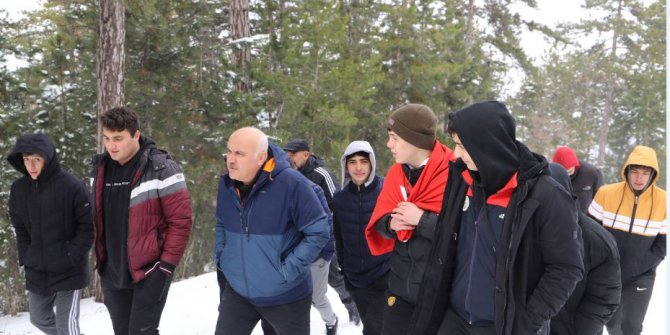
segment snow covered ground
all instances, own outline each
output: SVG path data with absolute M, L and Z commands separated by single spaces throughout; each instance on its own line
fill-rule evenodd
M 161 322 L 160 331 L 162 335 L 182 335 L 213 334 L 217 318 L 218 290 L 215 273 L 209 273 L 186 280 L 174 283 L 171 288 Z M 667 334 L 666 320 L 667 316 L 667 261 L 658 268 L 658 274 L 652 298 L 645 322 L 643 335 L 654 335 Z M 91 298 L 82 300 L 80 324 L 82 333 L 88 335 L 113 335 L 111 323 L 106 309 L 103 304 L 93 302 Z M 22 313 L 15 317 L 8 316 L 0 317 L 0 335 L 36 335 L 41 333 L 30 324 L 27 313 Z M 329 288 L 328 295 L 340 320 L 340 335 L 362 335 L 362 327 L 354 325 L 349 325 L 347 313 L 333 289 Z M 312 307 L 311 316 L 312 334 L 325 334 L 325 328 L 316 310 Z M 263 334 L 258 325 L 252 334 Z

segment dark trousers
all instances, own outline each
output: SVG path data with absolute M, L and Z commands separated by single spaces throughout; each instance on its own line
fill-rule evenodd
M 158 329 L 162 312 L 166 302 L 171 281 L 171 277 L 169 277 L 159 270 L 154 270 L 151 274 L 139 283 L 128 289 L 119 289 L 106 285 L 104 279 L 102 281 L 103 301 L 109 312 L 115 335 L 159 335 Z
M 453 309 L 448 308 L 441 325 L 437 334 L 440 335 L 496 335 L 495 325 L 481 326 L 473 326 L 469 324 L 458 315 Z
M 251 334 L 258 321 L 262 319 L 266 320 L 273 329 L 280 335 L 310 335 L 310 318 L 311 296 L 295 302 L 277 306 L 267 307 L 258 307 L 251 304 L 247 300 L 240 296 L 228 285 L 226 285 L 219 308 L 219 314 L 216 326 L 216 335 L 244 335 Z
M 383 316 L 382 335 L 404 335 L 408 333 L 408 327 L 410 323 L 414 309 L 414 305 L 387 291 L 384 308 Z
M 386 297 L 386 291 L 388 287 L 388 273 L 367 287 L 363 288 L 357 288 L 347 284 L 350 293 L 356 305 L 362 320 L 363 326 L 363 335 L 378 335 L 382 333 L 382 326 L 385 306 L 387 302 Z
M 642 326 L 651 297 L 656 274 L 655 269 L 640 276 L 630 283 L 624 284 L 622 288 L 621 303 L 611 320 L 607 324 L 607 330 L 610 335 L 639 335 L 642 331 Z
M 337 259 L 337 255 L 335 253 L 331 260 L 329 269 L 328 278 L 328 284 L 337 292 L 340 299 L 344 304 L 351 303 L 351 298 L 350 294 L 345 286 L 343 274 L 342 276 Z

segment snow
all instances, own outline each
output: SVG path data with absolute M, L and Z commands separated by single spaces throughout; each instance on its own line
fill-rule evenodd
M 215 273 L 209 273 L 188 279 L 173 283 L 168 296 L 168 300 L 161 319 L 160 332 L 164 335 L 184 335 L 213 334 L 216 323 L 219 292 Z M 658 267 L 656 283 L 644 325 L 643 335 L 658 335 L 667 333 L 666 317 L 667 313 L 666 266 L 667 260 Z M 82 299 L 80 322 L 81 332 L 87 335 L 113 335 L 111 323 L 106 308 L 103 304 L 93 302 L 92 298 Z M 8 316 L 0 317 L 0 335 L 36 335 L 41 333 L 29 323 L 28 313 L 21 313 L 16 317 Z M 334 290 L 330 287 L 327 294 L 340 321 L 339 335 L 362 335 L 362 326 L 348 325 L 348 314 Z M 324 324 L 316 310 L 312 307 L 311 314 L 311 334 L 325 334 Z M 263 334 L 259 324 L 254 331 L 254 335 Z

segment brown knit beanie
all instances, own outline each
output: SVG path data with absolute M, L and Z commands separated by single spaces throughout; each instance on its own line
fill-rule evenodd
M 387 129 L 393 131 L 405 141 L 421 149 L 432 150 L 436 136 L 436 132 L 438 119 L 434 113 L 428 106 L 421 104 L 407 104 L 395 110 L 390 116 L 387 122 Z

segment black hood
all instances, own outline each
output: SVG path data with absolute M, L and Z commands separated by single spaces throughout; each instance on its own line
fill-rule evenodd
M 487 197 L 494 194 L 504 186 L 519 169 L 520 165 L 519 148 L 515 136 L 515 122 L 505 105 L 497 101 L 484 101 L 474 103 L 458 111 L 449 114 L 449 119 L 454 130 L 478 169 L 482 184 Z
M 34 134 L 26 134 L 19 137 L 13 150 L 7 157 L 7 161 L 18 171 L 29 178 L 30 177 L 24 164 L 22 154 L 25 153 L 33 153 L 41 155 L 45 158 L 45 164 L 37 180 L 44 180 L 48 178 L 60 169 L 60 165 L 57 156 L 54 144 L 50 138 L 45 133 L 36 133 Z
M 325 166 L 325 162 L 323 159 L 312 154 L 310 154 L 310 155 L 303 166 L 297 170 L 304 174 L 312 172 L 315 169 L 319 167 L 323 167 Z
M 557 181 L 564 188 L 568 191 L 568 193 L 574 196 L 571 179 L 566 170 L 560 164 L 554 163 L 549 163 L 549 169 L 551 173 L 551 177 Z

